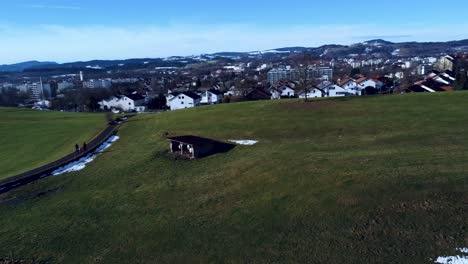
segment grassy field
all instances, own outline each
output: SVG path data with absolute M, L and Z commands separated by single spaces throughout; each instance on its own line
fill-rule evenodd
M 59 177 L 51 177 L 0 196 L 0 256 L 21 260 L 54 263 L 430 263 L 430 258 L 453 253 L 454 248 L 468 245 L 467 218 L 468 188 L 468 93 L 456 93 L 405 95 L 327 100 L 306 103 L 292 100 L 228 104 L 160 114 L 137 116 L 120 129 L 120 140 L 83 171 Z M 253 146 L 238 146 L 229 152 L 194 161 L 175 160 L 168 157 L 168 143 L 161 135 L 166 132 L 175 135 L 192 134 L 221 140 L 238 139 L 254 139 L 260 142 Z
M 30 170 L 58 159 L 74 151 L 74 146 L 76 143 L 80 144 L 91 139 L 106 127 L 104 115 L 100 114 L 85 114 L 50 112 L 43 112 L 26 109 L 6 108 L 0 108 L 0 179 L 2 179 Z

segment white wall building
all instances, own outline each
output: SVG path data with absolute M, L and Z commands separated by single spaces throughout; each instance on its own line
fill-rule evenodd
M 222 102 L 224 96 L 222 92 L 219 91 L 214 89 L 211 89 L 204 92 L 198 94 L 202 97 L 201 102 L 201 104 L 218 104 Z
M 118 109 L 127 112 L 131 111 L 144 112 L 146 108 L 145 105 L 145 98 L 138 94 L 132 94 L 128 95 L 124 95 L 114 96 L 107 100 L 104 100 L 99 103 L 101 109 L 104 110 Z
M 349 79 L 342 81 L 339 86 L 343 88 L 345 90 L 354 95 L 361 95 L 361 91 L 358 85 L 354 79 Z
M 271 98 L 272 100 L 277 99 L 281 99 L 281 92 L 279 90 L 275 89 L 270 89 Z
M 70 82 L 64 81 L 57 83 L 57 92 L 59 92 L 66 89 L 73 88 L 74 86 L 74 84 Z
M 295 95 L 295 90 L 292 88 L 288 86 L 282 86 L 279 90 L 281 93 L 281 97 L 294 97 Z
M 313 88 L 307 92 L 307 98 L 317 98 L 326 97 L 326 93 L 322 90 L 318 88 Z M 301 92 L 299 95 L 299 98 L 305 99 L 306 98 L 306 94 L 305 92 Z
M 85 81 L 83 83 L 83 87 L 86 88 L 91 89 L 106 88 L 110 88 L 112 85 L 112 80 L 110 79 L 103 79 L 95 80 L 91 79 L 93 80 Z
M 326 86 L 321 89 L 327 94 L 324 96 L 329 97 L 342 97 L 352 95 L 352 93 L 344 88 L 334 84 L 330 84 Z
M 200 105 L 201 103 L 202 97 L 195 93 L 190 91 L 188 92 L 184 92 L 175 94 L 174 93 L 172 97 L 168 102 L 168 106 L 169 106 L 171 110 L 175 110 L 189 108 L 195 107 Z

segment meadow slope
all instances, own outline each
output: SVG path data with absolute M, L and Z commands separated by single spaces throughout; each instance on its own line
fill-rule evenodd
M 119 132 L 120 140 L 83 171 L 57 177 L 51 177 L 0 196 L 0 256 L 55 263 L 428 263 L 431 258 L 450 253 L 457 247 L 467 246 L 468 160 L 468 92 L 408 95 L 323 100 L 307 103 L 297 100 L 254 102 L 221 105 L 171 112 L 158 115 L 141 115 L 124 124 Z M 175 160 L 168 157 L 168 142 L 161 136 L 166 132 L 175 135 L 193 134 L 220 140 L 239 139 L 252 139 L 260 141 L 256 146 L 237 146 L 230 152 L 192 161 Z
M 87 114 L 35 111 L 28 109 L 6 108 L 0 108 L 0 179 L 2 179 L 36 168 L 58 159 L 74 151 L 74 145 L 82 143 L 91 139 L 106 127 L 106 122 L 103 114 Z

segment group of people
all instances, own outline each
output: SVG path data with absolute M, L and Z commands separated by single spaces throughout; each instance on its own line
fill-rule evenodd
M 75 147 L 76 153 L 86 152 L 87 150 L 87 145 L 85 141 L 82 146 L 81 148 L 78 144 L 75 144 Z

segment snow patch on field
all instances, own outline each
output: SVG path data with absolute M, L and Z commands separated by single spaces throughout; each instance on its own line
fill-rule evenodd
M 250 146 L 254 145 L 259 142 L 255 140 L 228 140 L 231 142 L 235 143 L 239 145 L 245 145 Z
M 435 263 L 446 264 L 468 264 L 468 256 L 462 256 L 456 255 L 458 256 L 453 256 L 439 257 L 435 262 Z M 468 248 L 457 248 L 456 250 L 462 253 L 467 254 L 468 254 Z
M 89 163 L 95 160 L 98 154 L 109 148 L 112 144 L 114 142 L 118 140 L 120 138 L 117 136 L 112 136 L 92 153 L 91 153 L 84 157 L 74 162 L 72 162 L 63 167 L 60 168 L 51 173 L 55 176 L 72 172 L 83 170 L 86 166 Z

